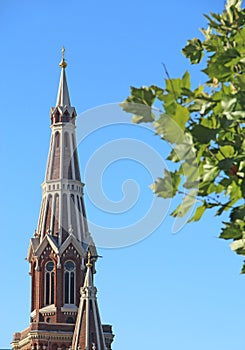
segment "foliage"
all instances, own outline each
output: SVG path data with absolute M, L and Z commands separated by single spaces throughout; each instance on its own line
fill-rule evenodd
M 215 215 L 219 216 L 227 212 L 227 218 L 221 230 L 220 237 L 227 240 L 232 239 L 231 248 L 239 254 L 245 255 L 245 129 L 245 9 L 241 9 L 241 0 L 228 0 L 222 13 L 205 15 L 208 22 L 207 29 L 202 29 L 203 40 L 196 38 L 189 41 L 182 51 L 192 64 L 198 64 L 204 60 L 205 66 L 203 70 L 208 81 L 192 90 L 188 71 L 180 78 L 171 79 L 166 71 L 165 87 L 152 86 L 139 88 L 131 87 L 131 94 L 122 104 L 123 109 L 134 114 L 133 121 L 136 123 L 149 122 L 153 124 L 156 133 L 164 140 L 171 144 L 172 150 L 166 159 L 175 164 L 175 171 L 165 171 L 164 178 L 158 178 L 152 186 L 153 191 L 160 197 L 168 198 L 176 196 L 185 189 L 195 189 L 194 194 L 200 203 L 190 221 L 199 221 L 207 209 L 215 209 Z M 171 215 L 175 216 L 185 216 L 192 204 L 186 198 Z M 160 115 L 155 112 L 155 105 L 161 105 Z M 193 196 L 193 190 L 186 196 Z M 245 265 L 241 271 L 245 273 Z

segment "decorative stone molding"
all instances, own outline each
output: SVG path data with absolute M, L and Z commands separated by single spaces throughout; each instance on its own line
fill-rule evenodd
M 52 305 L 50 305 L 46 306 L 39 310 L 40 313 L 44 316 L 44 315 L 46 316 L 50 316 L 55 314 L 57 310 L 57 309 L 53 303 Z
M 63 305 L 65 306 L 61 307 L 61 312 L 64 312 L 65 315 L 70 314 L 76 314 L 78 309 L 76 305 Z

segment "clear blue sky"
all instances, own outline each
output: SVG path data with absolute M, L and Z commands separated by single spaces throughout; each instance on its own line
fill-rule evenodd
M 203 75 L 191 67 L 180 52 L 188 39 L 200 35 L 199 30 L 207 22 L 201 14 L 211 12 L 218 12 L 223 8 L 224 0 L 185 0 L 119 1 L 44 0 L 40 1 L 22 0 L 7 0 L 0 3 L 1 53 L 1 77 L 0 84 L 1 106 L 1 231 L 0 348 L 9 348 L 13 333 L 28 327 L 30 306 L 30 279 L 25 258 L 30 238 L 37 224 L 41 194 L 40 185 L 44 178 L 50 133 L 49 108 L 55 104 L 60 70 L 58 66 L 62 44 L 66 47 L 68 81 L 72 103 L 79 114 L 93 108 L 101 113 L 102 123 L 112 113 L 113 105 L 104 110 L 98 106 L 117 103 L 127 97 L 130 85 L 162 84 L 164 79 L 163 61 L 172 77 L 182 75 L 187 68 L 193 72 L 192 80 L 195 85 L 203 80 Z M 231 252 L 228 243 L 218 239 L 220 219 L 207 214 L 200 223 L 185 226 L 177 235 L 170 232 L 174 220 L 167 215 L 157 230 L 144 240 L 123 248 L 98 250 L 103 257 L 97 265 L 96 283 L 102 320 L 112 324 L 116 335 L 113 350 L 147 349 L 194 350 L 241 349 L 244 345 L 245 277 L 238 274 L 243 260 Z M 122 200 L 122 183 L 128 179 L 135 179 L 140 189 L 136 204 L 122 215 L 106 213 L 96 207 L 86 193 L 86 204 L 88 216 L 92 223 L 109 228 L 115 227 L 119 228 L 140 219 L 153 197 L 148 187 L 157 169 L 151 170 L 152 160 L 145 152 L 144 166 L 135 160 L 119 159 L 106 169 L 102 178 L 103 190 L 110 201 Z M 166 149 L 159 140 L 148 131 L 128 124 L 97 129 L 79 144 L 81 170 L 84 178 L 92 154 L 105 144 L 122 139 L 136 139 L 164 154 Z M 83 119 L 92 126 L 98 114 L 86 112 Z M 88 185 L 93 186 L 93 176 L 88 176 Z M 97 166 L 92 165 L 92 174 L 97 172 Z M 149 224 L 158 219 L 152 215 Z M 124 147 L 129 153 L 130 147 Z

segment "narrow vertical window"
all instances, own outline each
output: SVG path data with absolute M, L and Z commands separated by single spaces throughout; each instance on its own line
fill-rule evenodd
M 75 264 L 71 261 L 67 261 L 64 266 L 64 292 L 65 296 L 64 298 L 65 304 L 75 304 Z
M 70 274 L 70 303 L 73 304 L 74 304 L 74 300 L 75 284 L 75 275 L 73 271 Z
M 54 272 L 51 272 L 51 285 L 50 298 L 51 304 L 54 304 Z
M 69 302 L 69 272 L 67 271 L 65 271 L 65 304 L 68 304 Z
M 55 144 L 56 148 L 59 148 L 60 146 L 60 136 L 59 132 L 56 132 L 55 135 Z
M 50 261 L 46 263 L 45 268 L 45 305 L 49 305 L 54 303 L 54 263 L 51 261 Z

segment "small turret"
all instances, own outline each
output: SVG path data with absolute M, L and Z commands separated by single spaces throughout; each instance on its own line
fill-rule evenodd
M 100 319 L 99 310 L 96 297 L 97 291 L 93 281 L 93 265 L 91 261 L 90 252 L 88 254 L 88 263 L 86 264 L 87 270 L 83 286 L 80 290 L 81 295 L 77 318 L 73 337 L 72 346 L 71 350 L 83 349 L 86 350 L 94 349 L 99 350 L 107 350 L 105 342 L 105 337 Z M 112 340 L 113 336 L 111 332 Z

